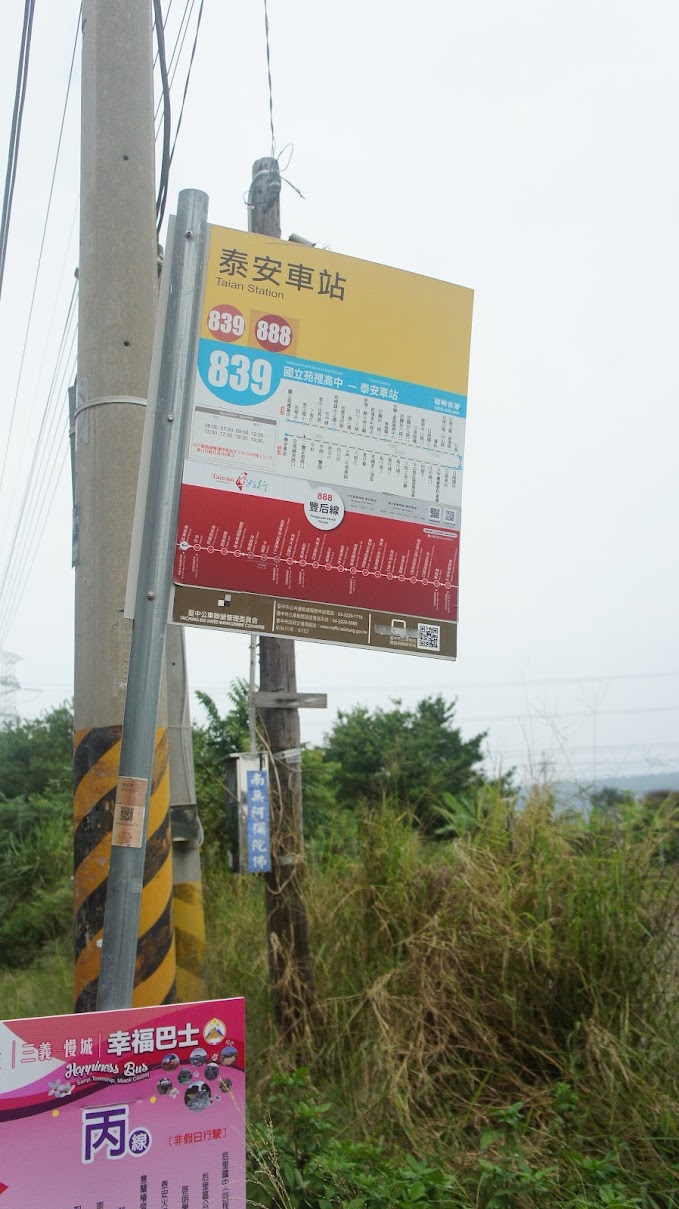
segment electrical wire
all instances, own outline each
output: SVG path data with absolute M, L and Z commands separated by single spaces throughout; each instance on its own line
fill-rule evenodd
M 0 633 L 3 639 L 12 623 L 22 599 L 28 577 L 39 543 L 36 533 L 38 526 L 47 519 L 46 499 L 55 492 L 55 469 L 60 451 L 69 449 L 67 443 L 62 442 L 66 420 L 61 406 L 64 388 L 72 373 L 71 366 L 75 367 L 75 350 L 76 330 L 74 325 L 68 339 L 68 346 L 63 349 L 63 362 L 60 375 L 56 369 L 49 409 L 44 413 L 42 430 L 43 438 L 35 453 L 25 488 L 21 516 L 14 532 L 11 553 L 3 583 L 3 592 L 0 607 Z
M 74 336 L 77 328 L 75 308 L 77 293 L 77 278 L 72 286 L 70 300 L 57 353 L 56 362 L 53 369 L 51 386 L 47 390 L 47 401 L 53 396 L 56 376 L 70 330 Z M 64 275 L 70 256 L 71 239 L 74 232 L 77 215 L 77 203 L 72 217 L 68 240 L 65 245 L 65 250 L 63 262 L 54 296 L 58 300 L 62 292 L 62 286 Z M 57 301 L 52 314 L 45 339 L 45 346 L 36 380 L 42 381 L 42 372 L 45 367 L 46 353 L 51 341 L 52 332 L 59 308 Z M 16 568 L 11 566 L 11 550 L 0 578 L 0 603 L 3 595 L 7 590 L 7 585 L 14 582 Z M 12 539 L 12 546 L 18 541 L 21 547 L 21 537 L 17 537 L 17 530 L 25 518 L 22 512 L 23 504 L 19 509 Z M 42 434 L 45 429 L 45 413 L 43 413 L 40 431 L 37 435 L 34 456 L 39 452 Z M 10 526 L 7 518 L 7 531 Z M 27 475 L 27 487 L 29 481 Z M 58 406 L 58 402 L 53 406 Z
M 588 675 L 553 678 L 495 681 L 458 682 L 454 686 L 455 691 L 462 690 L 491 690 L 559 685 L 604 684 L 611 682 L 668 678 L 679 678 L 679 670 L 642 673 L 626 673 L 607 675 Z M 350 687 L 340 684 L 329 684 L 328 688 L 333 691 L 346 692 L 362 691 L 368 689 L 374 692 L 400 692 L 395 684 L 379 684 L 372 682 L 364 684 L 354 684 Z M 432 679 L 426 682 L 408 684 L 409 691 L 442 691 L 450 686 L 438 686 Z
M 172 163 L 177 142 L 180 131 L 195 56 L 204 8 L 204 0 L 201 0 L 198 12 L 193 43 L 188 66 L 179 114 L 176 126 L 174 138 L 170 154 L 170 166 Z
M 170 89 L 172 89 L 179 66 L 180 59 L 188 32 L 192 15 L 196 0 L 186 0 L 174 46 L 167 66 Z M 155 130 L 157 139 L 161 131 L 162 119 L 158 121 L 163 103 L 162 89 L 154 111 Z
M 63 434 L 60 429 L 60 403 L 67 384 L 75 374 L 75 362 L 69 367 L 77 336 L 77 280 L 73 290 L 36 443 L 0 587 L 0 642 L 8 630 L 21 602 L 68 452 L 67 442 L 60 460 L 58 454 Z M 171 117 L 170 89 L 175 77 L 196 0 L 185 6 L 171 61 L 172 78 L 169 77 L 160 0 L 154 0 L 155 25 L 162 85 L 163 122 L 163 151 L 157 205 L 157 221 L 160 229 L 168 196 L 169 167 L 177 142 L 194 62 L 204 7 L 204 0 L 200 2 L 177 127 L 170 149 Z M 62 141 L 81 19 L 80 9 L 47 208 L 12 414 L 13 423 L 31 327 L 31 322 Z M 3 470 L 8 462 L 6 449 Z M 166 20 L 172 5 L 169 1 Z
M 52 464 L 47 489 L 49 496 L 45 495 L 44 505 L 38 514 L 36 522 L 36 529 L 32 538 L 30 549 L 24 555 L 22 562 L 22 575 L 12 604 L 8 610 L 6 622 L 0 632 L 4 635 L 9 631 L 20 605 L 39 550 L 48 520 L 51 514 L 53 502 L 62 476 L 68 452 L 68 444 L 61 446 L 61 458 Z M 74 359 L 71 373 L 75 373 L 76 363 Z M 60 447 L 58 443 L 55 447 L 55 457 L 58 453 Z
M 56 465 L 60 446 L 58 428 L 61 388 L 57 379 L 69 341 L 72 355 L 76 333 L 75 308 L 78 285 L 74 285 L 39 432 L 35 443 L 33 457 L 11 539 L 0 588 L 0 627 L 5 634 L 20 603 L 26 579 L 37 552 L 40 536 L 36 537 L 36 531 L 43 532 L 57 485 L 60 472 Z M 78 17 L 50 186 L 22 351 L 0 479 L 0 490 L 3 484 L 10 450 L 18 399 L 22 381 L 44 251 L 72 83 L 82 12 L 80 7 Z M 77 211 L 76 207 L 55 297 L 59 294 Z M 54 314 L 44 344 L 48 344 L 54 318 Z M 30 28 L 26 38 L 26 59 L 29 42 Z M 44 365 L 44 353 L 38 377 Z
M 26 588 L 38 554 L 47 524 L 51 514 L 53 502 L 60 483 L 69 450 L 66 443 L 57 442 L 53 448 L 54 457 L 50 465 L 49 479 L 47 481 L 42 506 L 36 515 L 36 521 L 29 548 L 24 553 L 21 565 L 21 578 L 17 585 L 15 594 L 6 611 L 6 618 L 0 631 L 4 635 L 8 633 L 22 602 Z M 71 373 L 75 373 L 76 362 L 74 358 Z M 61 458 L 57 457 L 61 451 Z
M 31 298 L 12 407 L 8 435 L 6 440 L 2 466 L 0 470 L 0 494 L 2 490 L 12 436 L 24 366 L 38 284 L 42 263 L 58 165 L 60 156 L 65 122 L 73 76 L 74 66 L 81 24 L 82 6 L 80 6 L 70 64 L 65 98 L 62 113 L 58 139 L 40 245 L 37 265 L 34 278 Z
M 168 159 L 167 172 L 165 176 L 161 167 L 161 183 L 159 187 L 159 199 L 164 188 L 163 211 L 167 200 L 169 173 L 182 123 L 204 11 L 204 0 L 200 0 L 186 75 L 178 119 Z M 184 46 L 190 27 L 196 0 L 188 0 L 185 4 L 171 56 L 168 64 L 164 40 L 163 41 L 163 53 L 166 60 L 165 75 L 171 92 L 177 74 Z M 157 141 L 162 129 L 163 142 L 170 124 L 167 114 L 161 57 L 159 53 L 158 58 L 161 68 L 161 95 L 156 106 L 154 118 L 156 123 L 155 129 Z M 165 23 L 166 28 L 171 3 L 167 11 Z M 162 222 L 162 215 L 158 220 L 158 231 Z M 157 121 L 162 108 L 162 119 Z
M 59 420 L 64 418 L 61 408 L 64 387 L 69 377 L 69 365 L 73 361 L 77 329 L 76 303 L 77 299 L 77 282 L 74 283 L 67 315 L 46 400 L 20 507 L 3 573 L 0 591 L 0 645 L 2 642 L 19 606 L 27 577 L 27 550 L 31 550 L 35 558 L 36 542 L 32 531 L 43 516 L 46 520 L 44 505 L 48 493 L 54 494 L 53 476 L 59 448 Z
M 167 24 L 174 0 L 169 0 L 163 22 L 163 29 L 167 29 Z M 153 67 L 157 66 L 158 58 L 158 51 L 156 47 L 156 50 L 153 61 Z M 155 32 L 155 17 L 154 15 L 153 28 Z
M 158 57 L 162 85 L 163 105 L 163 135 L 162 156 L 160 178 L 156 208 L 157 222 L 157 230 L 160 232 L 164 216 L 168 194 L 171 127 L 171 113 L 170 90 L 167 67 L 162 11 L 160 0 L 153 0 Z
M 579 676 L 560 678 L 545 678 L 529 680 L 521 680 L 461 682 L 454 686 L 455 690 L 496 689 L 560 685 L 577 685 L 591 683 L 605 683 L 616 681 L 633 681 L 669 678 L 679 678 L 679 670 L 667 671 L 617 674 L 606 676 Z M 358 684 L 354 682 L 350 687 L 345 684 L 328 684 L 329 691 L 352 693 L 368 689 L 381 693 L 402 691 L 392 684 Z M 408 691 L 447 691 L 449 686 L 438 686 L 430 680 L 425 683 L 408 683 Z M 223 684 L 205 684 L 204 689 L 209 692 L 223 688 Z
M 585 711 L 573 711 L 554 713 L 539 710 L 535 710 L 531 713 L 511 714 L 496 716 L 483 715 L 474 717 L 462 717 L 455 720 L 462 724 L 484 724 L 498 722 L 508 722 L 533 721 L 549 723 L 555 720 L 583 718 L 602 717 L 671 712 L 679 712 L 679 705 L 669 705 L 667 706 L 655 706 L 633 707 L 614 709 L 596 709 Z
M 628 743 L 597 744 L 597 752 L 624 751 L 632 755 L 636 750 L 642 754 L 653 749 L 676 749 L 679 753 L 679 740 L 673 739 L 660 741 L 654 740 L 646 742 Z M 568 745 L 568 751 L 572 754 L 591 753 L 593 744 Z M 518 756 L 525 755 L 525 748 L 503 748 L 503 755 L 508 756 Z M 635 755 L 635 759 L 641 758 Z
M 264 1 L 265 35 L 267 68 L 269 95 L 270 125 L 271 127 L 271 159 L 275 159 L 275 145 L 272 84 L 271 67 L 270 42 L 270 32 L 267 0 Z
M 26 94 L 34 11 L 34 0 L 25 0 L 24 15 L 12 120 L 3 201 L 2 215 L 0 219 L 0 297 L 2 292 L 9 230 L 16 177 L 24 106 Z

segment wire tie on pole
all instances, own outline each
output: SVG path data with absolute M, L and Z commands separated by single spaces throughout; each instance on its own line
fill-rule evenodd
M 122 396 L 112 396 L 100 397 L 83 402 L 76 406 L 74 414 L 75 417 L 87 410 L 94 407 L 110 404 L 133 404 L 143 406 L 147 406 L 147 399 L 141 397 L 121 395 Z

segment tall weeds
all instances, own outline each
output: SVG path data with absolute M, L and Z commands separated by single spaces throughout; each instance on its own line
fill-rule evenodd
M 664 865 L 658 829 L 643 829 L 637 819 L 555 818 L 549 793 L 537 791 L 519 813 L 501 794 L 485 788 L 476 808 L 476 827 L 455 842 L 427 842 L 392 803 L 364 816 L 357 853 L 316 868 L 310 887 L 318 1003 L 305 1058 L 312 1080 L 334 1099 L 337 1113 L 354 1135 L 386 1138 L 426 1154 L 443 1149 L 459 1167 L 478 1165 L 477 1143 L 498 1114 L 520 1101 L 524 1144 L 546 1156 L 563 1154 L 569 1119 L 586 1152 L 607 1155 L 612 1139 L 625 1169 L 649 1179 L 667 1206 L 677 1184 L 679 1153 L 676 1025 L 679 1021 L 675 948 L 679 929 L 679 890 L 676 867 Z M 560 1086 L 578 1107 L 564 1117 L 557 1102 Z M 506 1128 L 493 1145 L 506 1146 Z
M 424 1203 L 452 1209 L 679 1209 L 679 958 L 679 884 L 677 807 L 649 815 L 631 803 L 611 817 L 594 812 L 588 820 L 555 815 L 549 791 L 537 790 L 520 812 L 500 791 L 484 786 L 462 804 L 447 800 L 441 840 L 427 839 L 396 802 L 326 820 L 321 847 L 310 844 L 310 876 L 306 879 L 317 1000 L 294 1052 L 277 1037 L 270 1009 L 263 894 L 259 879 L 230 876 L 211 854 L 207 871 L 208 974 L 211 995 L 246 995 L 249 1079 L 256 1202 L 268 1209 L 363 1209 Z M 48 947 L 62 929 L 66 845 L 52 820 L 41 836 L 30 830 L 5 861 L 4 905 L 14 920 L 13 887 L 30 876 L 35 888 L 20 930 L 48 946 L 29 970 L 6 971 L 0 980 L 5 1016 L 59 1009 L 69 983 L 67 951 Z

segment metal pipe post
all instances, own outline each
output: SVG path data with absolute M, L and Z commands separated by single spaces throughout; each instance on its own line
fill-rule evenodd
M 156 726 L 159 704 L 182 471 L 194 387 L 202 290 L 207 247 L 207 195 L 188 189 L 180 194 L 171 256 L 168 306 L 163 337 L 149 480 L 131 646 L 104 926 L 97 1010 L 106 1010 L 131 1006 L 137 950 L 137 932 L 141 900 L 148 808 L 153 772 Z

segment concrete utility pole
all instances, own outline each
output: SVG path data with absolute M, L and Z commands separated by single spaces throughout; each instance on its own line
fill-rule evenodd
M 266 916 L 270 978 L 275 1016 L 279 1029 L 292 1040 L 300 1040 L 304 1031 L 306 1014 L 313 1001 L 313 985 L 306 906 L 303 894 L 303 839 L 300 725 L 298 708 L 262 708 L 261 715 L 271 751 L 270 799 L 271 803 L 271 872 L 266 875 Z M 281 182 L 278 161 L 268 157 L 255 161 L 249 196 L 249 230 L 279 239 L 281 235 L 280 210 Z M 293 640 L 260 636 L 260 691 L 296 694 L 295 648 Z
M 100 964 L 99 945 L 103 923 L 131 631 L 123 609 L 139 460 L 157 306 L 157 243 L 156 239 L 151 0 L 83 0 L 81 207 L 78 372 L 76 414 L 75 524 L 79 527 L 79 558 L 75 568 L 75 711 L 74 794 L 75 852 L 75 1009 L 94 1010 Z M 175 998 L 175 950 L 173 928 L 168 753 L 165 704 L 161 703 L 157 732 L 135 980 L 134 1005 L 169 1003 Z

